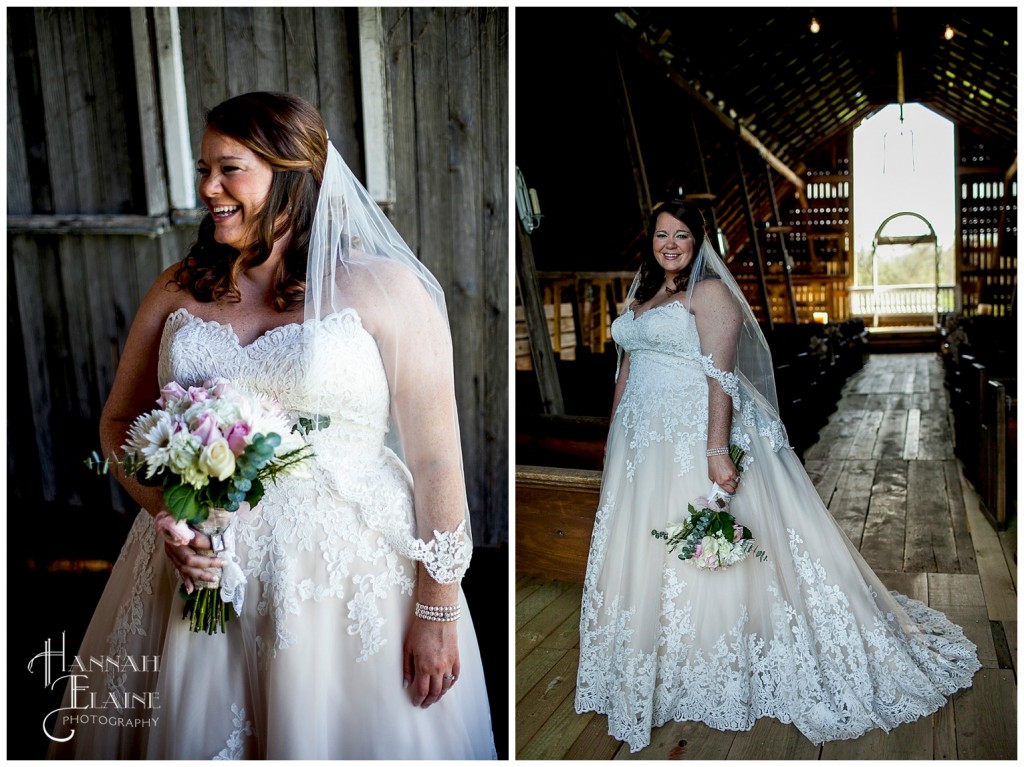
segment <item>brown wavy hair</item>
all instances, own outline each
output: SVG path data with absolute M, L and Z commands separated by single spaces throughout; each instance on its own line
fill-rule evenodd
M 635 303 L 640 304 L 645 303 L 656 295 L 661 288 L 665 277 L 665 272 L 655 259 L 653 246 L 658 218 L 663 212 L 686 224 L 694 236 L 693 257 L 688 265 L 673 279 L 676 291 L 685 290 L 688 286 L 692 268 L 706 236 L 704 219 L 700 209 L 680 198 L 657 204 L 652 212 L 648 222 L 646 242 L 646 250 L 643 254 L 640 269 L 640 281 L 635 296 Z
M 311 228 L 327 158 L 327 134 L 321 117 L 313 106 L 299 97 L 281 93 L 253 92 L 228 99 L 206 113 L 205 127 L 239 142 L 270 165 L 274 172 L 269 193 L 262 208 L 254 216 L 255 241 L 244 252 L 214 240 L 214 223 L 209 212 L 201 221 L 197 239 L 175 273 L 175 282 L 201 302 L 241 300 L 236 279 L 242 271 L 265 263 L 276 241 L 291 235 L 275 277 L 275 306 L 280 312 L 296 307 L 304 299 L 307 254 Z

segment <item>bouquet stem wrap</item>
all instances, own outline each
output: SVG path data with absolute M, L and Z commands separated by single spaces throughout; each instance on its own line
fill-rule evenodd
M 208 518 L 192 527 L 210 538 L 212 549 L 195 549 L 196 553 L 208 557 L 221 559 L 224 563 L 221 568 L 210 568 L 209 572 L 218 576 L 216 581 L 195 581 L 196 591 L 186 598 L 185 617 L 190 618 L 190 629 L 199 632 L 214 633 L 233 617 L 241 613 L 245 594 L 245 577 L 235 552 L 235 531 L 233 525 L 235 513 L 219 508 L 209 509 Z

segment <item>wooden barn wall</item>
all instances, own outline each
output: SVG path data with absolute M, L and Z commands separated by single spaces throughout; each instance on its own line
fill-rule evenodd
M 957 236 L 957 270 L 961 293 L 960 311 L 969 316 L 984 312 L 999 316 L 1008 316 L 1014 311 L 1017 282 L 1017 176 L 1015 172 L 1008 178 L 1007 171 L 1016 161 L 1015 155 L 1005 150 L 999 150 L 962 127 L 957 130 L 958 159 L 957 176 L 958 219 Z
M 507 543 L 507 28 L 507 10 L 390 8 L 383 11 L 394 142 L 397 199 L 392 212 L 395 225 L 445 288 L 456 347 L 456 371 L 465 464 L 477 546 Z M 132 503 L 114 484 L 91 475 L 81 461 L 97 444 L 97 423 L 131 320 L 145 291 L 163 268 L 181 258 L 195 234 L 192 227 L 174 227 L 160 235 L 8 233 L 8 495 L 10 502 L 125 509 Z M 142 157 L 129 8 L 37 9 L 8 9 L 8 214 L 146 214 L 146 196 L 139 169 Z M 182 8 L 179 13 L 190 136 L 196 152 L 205 109 L 234 94 L 257 89 L 284 90 L 304 96 L 321 110 L 333 141 L 358 176 L 364 174 L 356 9 Z

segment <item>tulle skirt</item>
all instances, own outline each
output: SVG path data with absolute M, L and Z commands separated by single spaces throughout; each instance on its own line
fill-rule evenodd
M 391 584 L 370 566 L 358 576 L 373 594 L 374 621 L 358 630 L 349 615 L 352 602 L 308 592 L 300 603 L 268 606 L 256 597 L 261 584 L 250 581 L 241 616 L 227 624 L 226 633 L 211 635 L 192 633 L 182 615 L 177 576 L 153 530 L 149 515 L 142 511 L 136 521 L 95 612 L 78 655 L 88 668 L 88 657 L 121 659 L 82 674 L 68 691 L 56 720 L 56 736 L 68 738 L 51 749 L 52 757 L 88 759 L 126 758 L 165 759 L 255 758 L 276 759 L 494 759 L 487 694 L 477 641 L 461 589 L 462 617 L 458 623 L 461 672 L 459 680 L 439 702 L 426 709 L 414 707 L 403 685 L 402 650 L 406 630 L 413 617 L 414 600 L 407 588 Z M 269 628 L 275 608 L 287 612 L 287 646 L 275 648 Z M 325 566 L 319 552 L 310 552 L 306 564 L 312 572 Z M 344 555 L 352 569 L 360 566 L 358 557 Z M 129 705 L 117 711 L 115 700 Z
M 774 453 L 766 438 L 750 434 L 749 461 L 730 512 L 752 531 L 768 561 L 751 556 L 728 569 L 702 570 L 681 560 L 651 533 L 687 516 L 687 503 L 709 492 L 704 438 L 692 439 L 689 458 L 680 461 L 680 444 L 652 441 L 639 461 L 635 442 L 616 415 L 610 432 L 602 489 L 585 581 L 576 707 L 578 712 L 595 711 L 608 715 L 609 733 L 638 751 L 650 742 L 650 730 L 669 721 L 701 721 L 721 730 L 746 730 L 764 715 L 795 725 L 813 742 L 857 737 L 873 727 L 886 730 L 938 710 L 952 691 L 968 686 L 979 665 L 974 645 L 943 614 L 885 588 L 828 513 L 795 453 L 787 447 Z

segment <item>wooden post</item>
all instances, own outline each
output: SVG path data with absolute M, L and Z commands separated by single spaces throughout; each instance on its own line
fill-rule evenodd
M 397 198 L 395 177 L 394 136 L 390 91 L 387 82 L 384 48 L 384 33 L 381 8 L 359 8 L 358 15 L 360 73 L 366 178 L 366 188 L 376 202 L 387 210 L 393 207 Z
M 746 181 L 742 161 L 740 143 L 737 139 L 735 146 L 738 174 L 745 205 L 744 205 L 751 243 L 754 249 L 754 259 L 757 271 L 759 287 L 765 318 L 765 323 L 770 331 L 773 327 L 773 323 L 770 304 L 768 296 L 763 263 L 755 221 L 748 186 Z
M 142 174 L 146 200 L 146 213 L 152 216 L 168 214 L 169 209 L 163 152 L 159 142 L 160 132 L 159 128 L 160 108 L 157 102 L 157 88 L 152 64 L 153 58 L 150 43 L 148 9 L 134 6 L 131 10 L 132 42 L 136 76 L 136 93 L 139 115 L 139 132 L 142 155 Z
M 538 381 L 541 399 L 545 414 L 561 415 L 565 413 L 562 396 L 546 321 L 531 241 L 517 216 L 518 245 L 516 264 L 518 282 L 522 299 L 534 371 Z
M 787 249 L 784 232 L 779 230 L 778 235 L 783 258 L 787 296 L 793 323 L 798 324 L 797 308 L 792 280 L 792 260 Z M 765 171 L 774 220 L 781 227 L 784 223 L 781 218 L 780 210 L 774 188 L 771 172 L 771 165 L 765 162 Z
M 157 74 L 160 87 L 161 112 L 163 123 L 170 207 L 177 209 L 190 209 L 196 207 L 194 176 L 195 172 L 188 126 L 186 97 L 178 12 L 176 8 L 157 8 L 152 11 L 157 49 Z

